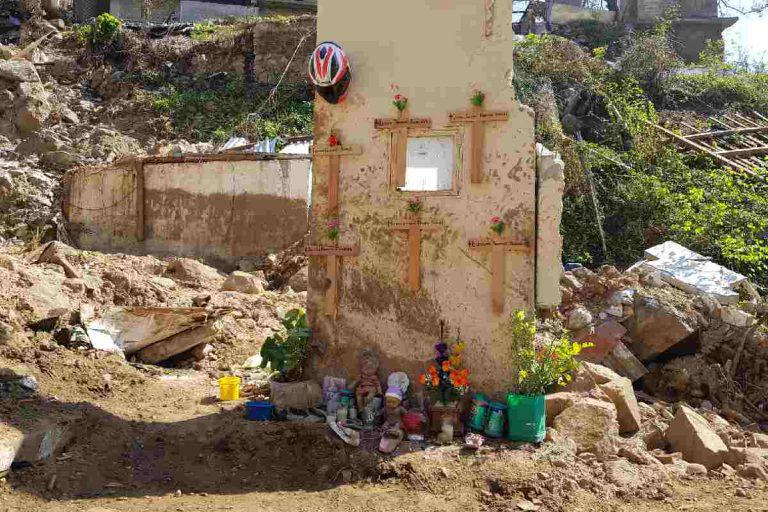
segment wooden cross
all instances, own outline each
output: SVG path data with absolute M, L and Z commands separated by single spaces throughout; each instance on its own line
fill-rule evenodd
M 419 218 L 414 218 L 390 223 L 391 229 L 397 231 L 403 231 L 407 232 L 408 263 L 407 280 L 407 284 L 410 291 L 415 292 L 419 291 L 421 287 L 420 275 L 421 271 L 420 260 L 421 262 L 421 231 L 436 231 L 443 225 L 431 223 L 422 223 Z
M 375 119 L 374 125 L 377 130 L 389 130 L 392 135 L 390 150 L 390 170 L 394 183 L 394 187 L 404 187 L 406 170 L 408 129 L 411 128 L 431 128 L 431 119 L 425 118 L 405 118 L 401 116 L 396 118 Z
M 313 148 L 313 153 L 315 157 L 329 157 L 328 178 L 328 215 L 333 215 L 338 214 L 339 204 L 339 187 L 340 165 L 340 157 L 351 155 L 359 155 L 363 153 L 359 146 L 351 145 L 336 145 L 338 146 L 316 147 Z
M 495 236 L 475 239 L 471 239 L 468 244 L 471 249 L 490 250 L 491 254 L 491 287 L 492 309 L 494 314 L 498 315 L 502 314 L 504 310 L 505 294 L 505 280 L 506 270 L 505 257 L 507 252 L 529 252 L 530 248 L 526 243 L 511 239 Z
M 449 120 L 451 124 L 462 123 L 472 123 L 471 132 L 472 159 L 471 166 L 471 183 L 476 184 L 482 182 L 483 175 L 482 170 L 482 160 L 484 141 L 484 123 L 499 121 L 507 121 L 509 118 L 509 113 L 500 111 L 487 111 L 480 107 L 474 107 L 472 111 L 464 112 L 457 112 L 449 113 Z
M 335 317 L 337 312 L 339 289 L 339 283 L 341 260 L 344 257 L 350 257 L 357 256 L 360 252 L 358 246 L 342 246 L 332 245 L 328 246 L 318 245 L 316 246 L 305 246 L 305 254 L 309 256 L 326 256 L 326 277 L 329 281 L 329 286 L 326 292 L 326 306 L 325 313 L 326 315 Z

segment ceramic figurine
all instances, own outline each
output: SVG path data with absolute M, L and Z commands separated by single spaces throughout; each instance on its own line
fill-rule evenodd
M 402 405 L 402 391 L 399 387 L 393 386 L 388 388 L 385 397 L 385 420 L 383 426 L 383 435 L 379 446 L 379 450 L 384 453 L 393 453 L 402 440 L 404 435 L 402 428 L 403 418 L 406 413 L 405 409 Z
M 361 376 L 355 387 L 355 394 L 358 410 L 363 410 L 374 397 L 382 394 L 382 390 L 381 383 L 377 374 L 379 366 L 379 358 L 372 349 L 366 349 L 361 353 L 359 362 L 360 366 Z

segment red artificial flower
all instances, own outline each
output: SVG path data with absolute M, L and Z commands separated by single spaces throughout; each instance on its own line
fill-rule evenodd
M 491 220 L 491 221 L 493 224 L 497 224 L 501 221 L 500 217 L 496 216 L 494 216 Z
M 403 99 L 402 95 L 400 94 L 398 94 L 394 96 L 394 100 L 397 101 L 399 101 Z
M 329 146 L 333 147 L 335 146 L 339 146 L 340 144 L 340 142 L 338 138 L 333 134 L 331 134 L 329 138 Z

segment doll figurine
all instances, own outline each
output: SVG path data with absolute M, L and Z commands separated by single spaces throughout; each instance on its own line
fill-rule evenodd
M 403 417 L 406 413 L 405 409 L 402 405 L 402 391 L 400 387 L 393 386 L 388 388 L 385 397 L 385 420 L 383 426 L 383 435 L 379 446 L 379 450 L 384 453 L 392 453 L 397 447 L 402 440 L 404 435 L 402 428 Z
M 382 390 L 381 383 L 377 374 L 379 366 L 379 359 L 373 350 L 369 349 L 365 349 L 361 354 L 359 360 L 361 375 L 355 386 L 355 394 L 358 410 L 362 411 L 374 397 L 382 394 Z

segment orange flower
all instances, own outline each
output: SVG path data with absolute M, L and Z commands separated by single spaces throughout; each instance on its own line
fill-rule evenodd
M 450 369 L 450 362 L 448 361 L 443 361 L 442 365 L 442 369 L 445 373 L 446 372 Z
M 436 377 L 432 377 L 432 381 L 431 382 L 433 386 L 437 386 L 439 383 L 439 379 Z
M 425 374 L 421 374 L 419 377 L 419 380 L 420 384 L 424 385 L 426 381 L 426 376 Z
M 428 369 L 429 374 L 434 377 L 437 373 L 437 370 L 435 366 L 430 366 Z

